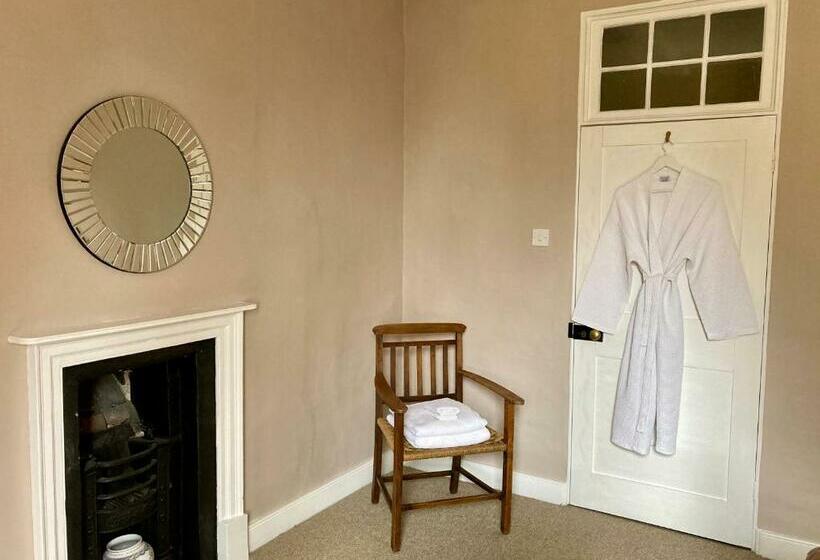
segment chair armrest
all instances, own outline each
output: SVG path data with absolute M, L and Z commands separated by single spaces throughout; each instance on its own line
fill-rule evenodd
M 522 405 L 525 403 L 524 399 L 502 386 L 478 374 L 463 369 L 458 371 L 465 377 L 481 385 L 487 389 L 495 393 L 507 401 L 513 404 Z
M 381 374 L 377 373 L 374 379 L 374 385 L 377 394 L 388 407 L 396 413 L 405 413 L 408 407 L 400 400 Z

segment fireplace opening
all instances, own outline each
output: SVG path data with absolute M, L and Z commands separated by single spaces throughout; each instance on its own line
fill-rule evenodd
M 158 560 L 216 560 L 215 341 L 211 339 L 182 345 L 63 368 L 63 382 L 68 560 L 100 560 L 109 541 L 124 534 L 137 533 L 152 547 Z

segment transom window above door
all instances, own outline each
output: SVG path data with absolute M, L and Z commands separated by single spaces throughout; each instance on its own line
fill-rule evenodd
M 641 120 L 676 116 L 696 118 L 705 114 L 764 113 L 775 110 L 775 73 L 780 61 L 776 54 L 783 15 L 781 0 L 717 0 L 709 1 L 671 2 L 667 5 L 650 4 L 584 14 L 582 54 L 582 91 L 585 97 L 585 111 L 581 121 Z

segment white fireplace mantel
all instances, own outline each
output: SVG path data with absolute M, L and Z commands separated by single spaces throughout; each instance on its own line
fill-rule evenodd
M 159 319 L 108 325 L 96 328 L 43 336 L 9 336 L 9 343 L 28 347 L 28 386 L 34 546 L 34 560 L 63 560 L 67 558 L 63 405 L 63 368 L 95 361 L 208 339 L 215 339 L 216 397 L 217 516 L 218 560 L 248 560 L 247 516 L 244 510 L 243 415 L 243 313 L 257 308 L 255 304 L 246 303 L 225 308 Z

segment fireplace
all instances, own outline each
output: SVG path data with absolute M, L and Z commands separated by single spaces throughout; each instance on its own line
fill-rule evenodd
M 215 348 L 213 339 L 201 341 L 63 368 L 63 396 L 68 560 L 100 560 L 108 541 L 123 534 L 138 533 L 154 548 L 157 560 L 216 560 Z
M 134 529 L 167 558 L 195 558 L 225 560 L 248 560 L 248 525 L 244 510 L 243 409 L 243 347 L 244 313 L 257 307 L 253 304 L 242 305 L 172 317 L 113 324 L 70 332 L 32 336 L 10 335 L 9 342 L 27 347 L 33 538 L 33 560 L 72 560 L 85 558 L 88 546 L 103 545 L 113 527 L 113 533 Z M 95 424 L 89 416 L 89 387 L 106 375 L 113 375 L 140 419 L 119 444 L 120 458 L 107 452 L 88 453 L 95 448 L 88 427 Z M 114 504 L 120 497 L 131 501 L 134 510 L 124 513 Z

